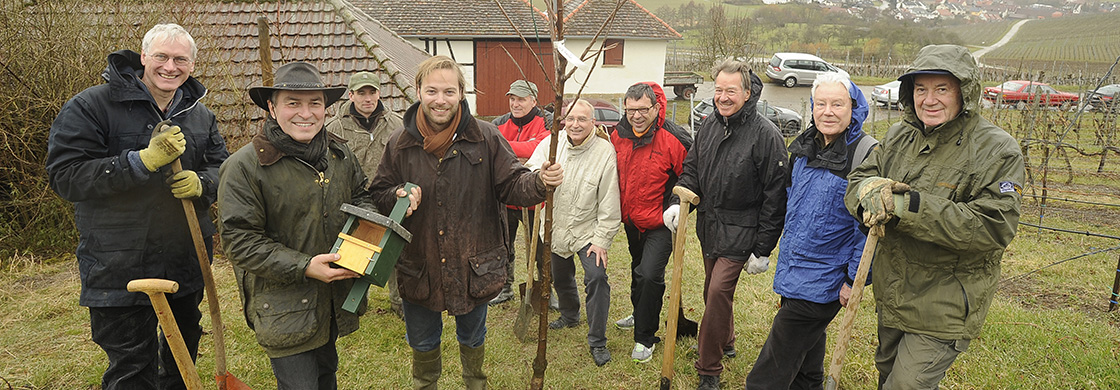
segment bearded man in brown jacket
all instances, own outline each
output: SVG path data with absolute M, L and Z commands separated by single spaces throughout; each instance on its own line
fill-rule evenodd
M 488 302 L 498 294 L 504 284 L 508 259 L 505 205 L 529 206 L 544 201 L 547 188 L 562 184 L 563 172 L 558 164 L 544 164 L 541 171 L 531 171 L 519 162 L 509 145 L 494 125 L 474 118 L 464 97 L 465 79 L 457 63 L 445 56 L 435 56 L 419 64 L 415 85 L 422 100 L 406 110 L 403 127 L 391 135 L 371 189 L 373 200 L 383 212 L 389 211 L 398 197 L 411 197 L 410 215 L 401 224 L 413 234 L 412 241 L 403 251 L 396 267 L 404 311 L 407 341 L 413 350 L 412 372 L 414 389 L 435 388 L 442 368 L 440 349 L 443 310 L 455 318 L 465 388 L 486 389 L 486 376 L 482 371 Z M 415 183 L 426 195 L 420 208 L 421 191 L 414 189 L 410 195 L 401 188 L 405 182 Z

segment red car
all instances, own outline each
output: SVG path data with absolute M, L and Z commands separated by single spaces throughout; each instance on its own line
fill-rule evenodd
M 1037 103 L 1042 106 L 1060 107 L 1064 111 L 1078 104 L 1079 95 L 1071 93 L 1062 92 L 1055 89 L 1048 84 L 1044 83 L 1020 80 L 1012 80 L 995 87 L 985 87 L 983 97 L 993 103 L 1013 105 L 1019 109 L 1026 109 L 1028 105 Z
M 596 126 L 603 126 L 608 134 L 611 133 L 617 124 L 622 118 L 621 111 L 612 103 L 606 100 L 595 98 L 581 97 L 591 103 L 595 110 L 594 117 Z M 565 99 L 563 104 L 566 106 L 572 102 L 568 99 Z

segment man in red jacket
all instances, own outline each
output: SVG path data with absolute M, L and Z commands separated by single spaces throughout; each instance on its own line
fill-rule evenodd
M 664 273 L 672 247 L 672 233 L 665 227 L 661 215 L 668 205 L 672 189 L 682 171 L 682 166 L 686 153 L 686 144 L 668 129 L 678 127 L 665 119 L 666 98 L 660 86 L 652 82 L 643 82 L 632 85 L 626 92 L 624 104 L 626 114 L 610 137 L 617 154 L 622 217 L 632 261 L 631 266 L 631 302 L 633 306 L 633 315 L 618 321 L 616 325 L 621 328 L 633 327 L 635 345 L 630 358 L 636 362 L 648 362 L 652 357 L 654 344 L 661 340 L 655 335 L 658 330 L 665 286 Z
M 539 143 L 550 135 L 549 127 L 551 126 L 553 118 L 550 113 L 537 107 L 537 85 L 526 80 L 518 80 L 511 83 L 508 93 L 510 112 L 491 121 L 509 143 L 518 159 L 523 163 L 527 161 Z M 509 301 L 513 296 L 511 287 L 514 280 L 513 272 L 515 259 L 514 244 L 518 227 L 523 216 L 522 209 L 516 206 L 507 206 L 507 218 L 509 242 L 509 260 L 506 266 L 507 272 L 506 280 L 502 290 L 489 304 L 493 305 Z M 534 212 L 529 209 L 525 223 L 528 227 L 534 217 Z

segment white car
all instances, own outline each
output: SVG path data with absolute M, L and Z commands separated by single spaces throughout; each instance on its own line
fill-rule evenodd
M 899 92 L 901 81 L 896 80 L 874 87 L 872 94 L 873 101 L 880 105 L 887 106 L 885 107 L 897 106 L 899 101 Z

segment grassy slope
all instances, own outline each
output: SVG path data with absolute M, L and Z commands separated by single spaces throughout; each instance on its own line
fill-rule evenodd
M 1120 382 L 1120 313 L 1104 313 L 1104 297 L 1112 282 L 1115 254 L 1102 254 L 1080 259 L 1002 284 L 983 334 L 950 370 L 944 386 L 956 389 L 1010 388 L 1023 389 L 1065 388 L 1112 389 Z M 52 389 L 95 389 L 107 361 L 89 336 L 87 311 L 76 305 L 79 286 L 72 260 L 12 268 L 0 277 L 0 375 L 17 388 Z M 360 331 L 339 341 L 341 388 L 402 388 L 409 384 L 410 353 L 403 339 L 403 323 L 383 310 L 388 305 L 383 291 L 375 288 L 371 295 L 372 312 L 364 317 Z M 662 351 L 659 347 L 651 364 L 636 365 L 628 361 L 631 333 L 608 328 L 609 346 L 615 360 L 603 368 L 593 367 L 587 354 L 585 324 L 578 328 L 550 333 L 548 386 L 559 389 L 612 389 L 656 387 Z M 725 362 L 724 386 L 731 388 L 740 386 L 765 338 L 779 298 L 770 291 L 773 270 L 761 276 L 742 275 L 736 299 L 736 333 L 740 357 Z M 230 371 L 257 389 L 274 387 L 268 362 L 241 318 L 229 263 L 220 259 L 215 265 L 226 322 Z M 487 367 L 493 389 L 524 388 L 530 375 L 536 344 L 521 344 L 511 336 L 511 326 L 517 312 L 517 304 L 504 304 L 490 310 Z M 1107 240 L 1049 233 L 1023 228 L 1004 258 L 1004 275 L 1013 276 L 1089 250 L 1116 244 Z M 874 389 L 874 312 L 870 296 L 863 302 L 843 378 L 847 389 Z M 611 320 L 628 313 L 628 256 L 620 233 L 609 255 L 612 293 Z M 691 319 L 699 319 L 704 308 L 699 298 L 703 275 L 695 238 L 690 232 L 683 298 Z M 445 321 L 444 336 L 445 367 L 441 385 L 449 389 L 461 386 L 452 321 Z M 694 358 L 684 352 L 694 341 L 681 339 L 675 363 L 679 388 L 695 387 Z M 1117 228 L 1049 218 L 1048 224 L 1119 235 Z M 210 337 L 205 337 L 199 371 L 205 380 L 214 370 Z M 517 265 L 518 280 L 523 280 L 524 265 Z M 834 321 L 829 333 L 834 336 L 839 321 Z M 210 328 L 208 316 L 203 327 Z
M 955 32 L 963 41 L 964 45 L 979 47 L 989 46 L 1000 40 L 1009 30 L 1015 21 L 1005 20 L 1005 21 L 971 24 L 946 27 L 947 30 Z
M 1015 37 L 1006 45 L 989 53 L 984 60 L 995 60 L 1018 61 L 1027 59 L 1037 61 L 1067 61 L 1081 63 L 1087 62 L 1096 63 L 1110 63 L 1120 56 L 1120 31 L 1116 27 L 1120 20 L 1120 15 L 1112 14 L 1072 15 L 1062 18 L 1031 21 L 1023 26 Z

